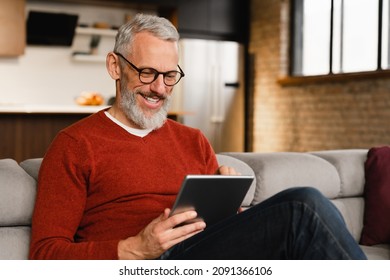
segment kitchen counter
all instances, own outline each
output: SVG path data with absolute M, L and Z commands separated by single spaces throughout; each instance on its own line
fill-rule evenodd
M 11 105 L 4 104 L 0 104 L 0 114 L 5 113 L 23 114 L 27 113 L 38 114 L 91 114 L 99 111 L 110 106 L 107 105 L 99 106 L 91 106 L 69 105 L 36 105 L 38 104 L 29 105 L 9 104 Z
M 86 115 L 94 113 L 104 109 L 110 107 L 110 105 L 93 106 L 69 105 L 55 105 L 47 104 L 49 105 L 29 104 L 5 104 L 0 103 L 0 114 L 75 114 Z M 185 115 L 192 115 L 195 113 L 189 112 L 184 112 L 170 111 L 168 113 L 168 117 L 175 120 L 178 120 L 178 117 Z

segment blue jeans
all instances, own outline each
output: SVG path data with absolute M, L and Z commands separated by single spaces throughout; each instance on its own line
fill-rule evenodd
M 291 259 L 332 259 L 336 260 L 343 259 L 366 259 L 365 255 L 347 229 L 343 219 L 336 207 L 316 189 L 309 187 L 300 187 L 284 190 L 263 202 L 243 212 L 207 228 L 202 232 L 176 245 L 163 254 L 159 259 L 213 259 L 217 260 L 230 259 L 253 260 L 262 259 L 274 260 Z

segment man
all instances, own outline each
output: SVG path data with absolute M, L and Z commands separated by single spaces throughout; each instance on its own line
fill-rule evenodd
M 236 174 L 234 169 L 224 166 L 218 167 L 215 155 L 207 140 L 198 130 L 186 127 L 166 118 L 173 87 L 185 75 L 178 64 L 178 33 L 172 24 L 165 19 L 149 15 L 137 15 L 133 21 L 121 27 L 117 36 L 114 51 L 108 54 L 106 66 L 110 75 L 116 82 L 116 100 L 112 107 L 97 113 L 60 132 L 45 155 L 40 171 L 36 205 L 33 217 L 30 257 L 36 259 L 320 259 L 365 259 L 364 255 L 345 227 L 340 215 L 332 204 L 317 191 L 311 188 L 293 188 L 282 193 L 229 219 L 209 227 L 201 221 L 175 227 L 196 217 L 196 212 L 190 211 L 169 217 L 170 210 L 184 176 L 188 174 Z

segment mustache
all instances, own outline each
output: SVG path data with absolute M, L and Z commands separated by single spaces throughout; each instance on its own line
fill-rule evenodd
M 166 94 L 158 94 L 151 92 L 143 92 L 139 90 L 137 90 L 133 93 L 141 95 L 144 97 L 151 98 L 158 98 L 162 100 L 163 100 L 167 99 L 168 95 Z

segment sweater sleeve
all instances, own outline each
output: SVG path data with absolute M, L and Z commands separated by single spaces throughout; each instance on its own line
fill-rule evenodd
M 85 208 L 87 191 L 87 179 L 93 167 L 93 161 L 91 163 L 90 148 L 79 144 L 80 139 L 74 139 L 62 131 L 55 139 L 46 154 L 41 166 L 38 181 L 38 186 L 36 202 L 32 222 L 32 229 L 30 249 L 30 259 L 117 259 L 117 247 L 119 240 L 81 242 L 77 243 L 73 241 Z

